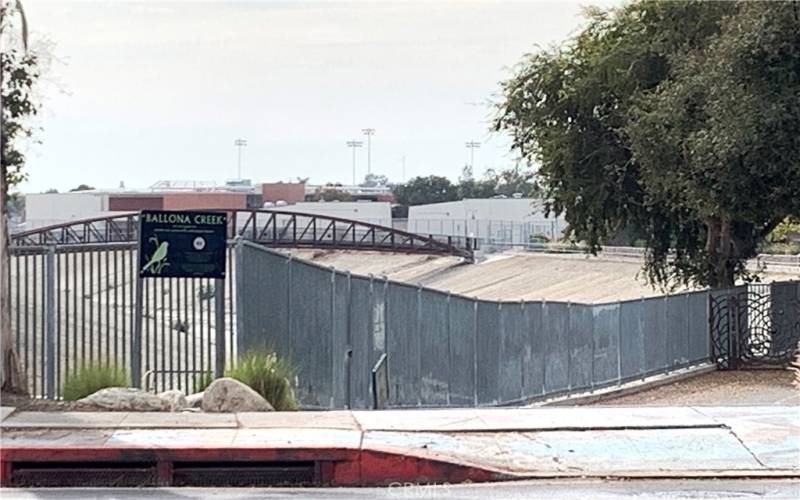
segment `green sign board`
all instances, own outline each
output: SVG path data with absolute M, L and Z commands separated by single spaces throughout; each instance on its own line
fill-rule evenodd
M 139 275 L 143 278 L 175 278 L 180 277 L 225 279 L 226 252 L 227 214 L 222 212 L 176 211 L 157 211 L 145 210 L 139 214 Z

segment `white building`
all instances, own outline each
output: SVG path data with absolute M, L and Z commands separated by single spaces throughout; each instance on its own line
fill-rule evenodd
M 303 202 L 282 206 L 268 207 L 267 210 L 273 210 L 294 212 L 317 215 L 324 215 L 391 227 L 392 223 L 391 204 L 387 202 L 344 202 L 335 201 L 331 202 Z
M 478 238 L 485 242 L 520 244 L 530 243 L 535 236 L 543 236 L 552 241 L 559 239 L 566 228 L 566 222 L 555 216 L 546 217 L 540 200 L 525 198 L 493 198 L 489 199 L 470 199 L 409 207 L 407 231 L 420 234 L 441 235 Z
M 34 193 L 25 195 L 25 222 L 22 230 L 26 230 L 83 219 L 102 216 L 108 212 L 108 193 L 97 191 L 80 191 L 65 193 Z

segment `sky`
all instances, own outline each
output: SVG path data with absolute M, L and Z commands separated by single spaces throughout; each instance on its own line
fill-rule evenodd
M 236 138 L 248 140 L 242 151 L 242 176 L 256 182 L 289 180 L 309 176 L 312 183 L 352 182 L 352 150 L 345 145 L 351 139 L 365 142 L 356 152 L 357 178 L 362 179 L 367 170 L 367 145 L 361 129 L 372 127 L 371 170 L 396 182 L 431 173 L 456 179 L 471 156 L 466 141 L 481 142 L 474 159 L 475 173 L 515 164 L 507 136 L 491 132 L 492 102 L 498 101 L 501 81 L 508 78 L 523 55 L 564 40 L 583 26 L 582 7 L 589 2 L 441 2 L 265 2 L 60 1 L 24 0 L 34 46 L 47 46 L 52 56 L 40 90 L 43 106 L 34 143 L 27 144 L 29 179 L 19 187 L 23 192 L 64 191 L 83 183 L 100 188 L 145 188 L 160 180 L 200 180 L 221 183 L 238 176 Z

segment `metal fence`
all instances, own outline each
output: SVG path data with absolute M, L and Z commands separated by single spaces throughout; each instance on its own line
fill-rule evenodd
M 475 299 L 373 277 L 356 276 L 306 262 L 242 241 L 236 248 L 239 350 L 271 348 L 290 359 L 298 370 L 293 385 L 302 404 L 308 407 L 337 408 L 366 408 L 372 405 L 371 369 L 383 354 L 387 355 L 390 406 L 485 406 L 509 404 L 612 385 L 709 360 L 708 297 L 707 291 L 596 305 L 558 302 L 500 302 Z
M 16 346 L 28 376 L 29 392 L 36 397 L 60 398 L 66 377 L 87 363 L 112 363 L 123 368 L 136 379 L 130 383 L 159 391 L 174 388 L 192 391 L 198 376 L 213 371 L 216 350 L 215 333 L 217 318 L 215 300 L 214 279 L 173 279 L 143 280 L 141 339 L 135 335 L 135 317 L 136 248 L 134 243 L 102 243 L 61 246 L 20 246 L 11 248 L 11 266 L 10 287 L 12 327 L 16 335 Z M 225 294 L 226 355 L 229 361 L 236 356 L 234 283 L 228 279 Z M 231 249 L 229 253 L 227 276 L 235 272 Z

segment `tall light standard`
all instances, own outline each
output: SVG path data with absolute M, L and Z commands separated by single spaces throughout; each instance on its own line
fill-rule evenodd
M 351 140 L 346 143 L 348 147 L 352 148 L 352 182 L 355 187 L 356 184 L 356 148 L 362 147 L 363 143 L 362 141 Z
M 242 177 L 241 174 L 241 167 L 242 147 L 247 146 L 247 140 L 241 139 L 237 139 L 233 142 L 238 149 L 238 178 L 240 181 Z
M 480 143 L 475 141 L 469 141 L 465 143 L 466 147 L 470 149 L 470 168 L 474 170 L 474 151 L 475 149 L 480 147 Z
M 368 163 L 367 172 L 368 174 L 371 173 L 371 136 L 375 133 L 375 129 L 371 128 L 362 129 L 362 133 L 367 136 Z

